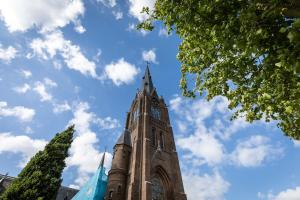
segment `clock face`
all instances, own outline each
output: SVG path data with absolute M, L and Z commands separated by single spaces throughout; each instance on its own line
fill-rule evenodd
M 160 120 L 161 118 L 161 113 L 159 108 L 157 107 L 151 106 L 151 114 L 153 118 Z

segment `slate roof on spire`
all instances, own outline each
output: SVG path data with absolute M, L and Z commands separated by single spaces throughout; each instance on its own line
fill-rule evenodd
M 131 138 L 129 130 L 126 129 L 119 138 L 116 144 L 116 145 L 119 144 L 124 144 L 130 146 L 131 146 Z
M 149 67 L 149 63 L 147 61 L 147 64 L 144 76 L 143 77 L 141 89 L 142 91 L 144 90 L 148 93 L 146 94 L 150 94 L 154 88 L 153 85 L 152 79 L 150 73 Z

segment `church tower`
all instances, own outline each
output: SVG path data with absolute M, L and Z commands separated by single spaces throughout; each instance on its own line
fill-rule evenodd
M 141 87 L 132 103 L 130 110 L 127 115 L 125 130 L 118 140 L 114 147 L 114 151 L 111 170 L 109 172 L 108 177 L 109 177 L 105 199 L 108 200 L 186 200 L 187 198 L 184 192 L 178 157 L 176 150 L 173 133 L 169 118 L 168 110 L 163 98 L 158 96 L 153 84 L 148 66 L 147 66 Z

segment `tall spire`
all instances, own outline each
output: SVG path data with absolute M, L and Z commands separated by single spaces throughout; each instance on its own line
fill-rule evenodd
M 143 77 L 141 90 L 143 91 L 144 90 L 148 93 L 146 94 L 150 94 L 152 92 L 153 88 L 152 78 L 151 77 L 149 67 L 149 62 L 147 62 L 147 64 L 144 76 Z
M 104 164 L 105 157 L 106 149 L 105 150 L 105 151 L 103 155 L 102 156 L 98 169 L 103 168 Z

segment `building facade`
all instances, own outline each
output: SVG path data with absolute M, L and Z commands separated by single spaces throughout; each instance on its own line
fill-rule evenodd
M 169 117 L 168 110 L 163 98 L 159 97 L 154 87 L 148 66 L 147 66 L 141 87 L 132 103 L 130 110 L 127 115 L 125 129 L 115 145 L 114 150 L 111 169 L 108 175 L 108 183 L 105 198 L 107 200 L 187 200 L 184 190 L 178 158 L 172 128 Z

